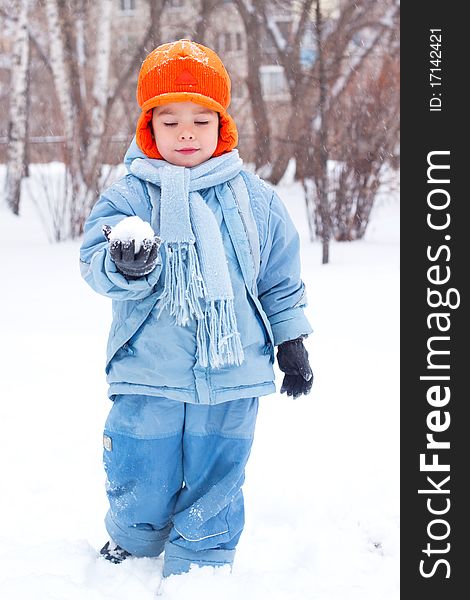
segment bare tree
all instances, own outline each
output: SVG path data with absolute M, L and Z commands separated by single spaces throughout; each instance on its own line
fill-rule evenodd
M 336 81 L 328 97 L 337 99 L 335 103 L 325 101 L 325 89 L 322 65 L 323 53 L 319 46 L 318 62 L 320 95 L 319 116 L 312 121 L 310 132 L 314 153 L 304 164 L 303 182 L 309 219 L 323 243 L 323 263 L 328 260 L 325 254 L 325 237 L 333 237 L 338 241 L 349 241 L 362 238 L 366 230 L 377 192 L 381 184 L 385 167 L 393 162 L 393 153 L 398 143 L 399 125 L 399 80 L 397 27 L 390 27 L 386 32 L 378 31 L 372 35 L 356 63 L 360 68 L 354 69 Z M 394 20 L 399 16 L 396 12 L 389 16 Z M 317 22 L 317 37 L 321 35 Z
M 44 66 L 52 76 L 52 72 L 48 52 L 45 50 L 32 29 L 32 21 L 33 11 L 30 10 L 28 15 L 27 30 L 29 38 L 29 46 L 34 50 Z M 15 27 L 18 19 L 18 12 L 10 9 L 10 13 L 0 6 L 0 15 L 10 23 L 12 23 Z
M 49 30 L 51 66 L 53 73 L 55 88 L 59 101 L 65 138 L 65 161 L 70 179 L 70 186 L 68 193 L 67 203 L 70 208 L 70 235 L 74 237 L 80 233 L 78 226 L 78 215 L 81 205 L 87 204 L 88 197 L 83 161 L 84 151 L 86 147 L 85 132 L 85 121 L 83 113 L 83 88 L 80 84 L 80 79 L 77 61 L 73 60 L 73 43 L 75 39 L 64 0 L 46 0 L 45 4 Z M 106 0 L 100 0 L 106 4 L 99 5 L 99 9 L 110 8 L 110 2 Z M 106 13 L 101 15 L 101 19 L 106 19 Z
M 319 122 L 317 139 L 318 139 L 317 147 L 318 155 L 315 161 L 312 161 L 312 165 L 316 167 L 312 171 L 316 186 L 318 197 L 317 203 L 321 226 L 320 236 L 322 241 L 322 263 L 325 264 L 329 262 L 329 247 L 331 232 L 331 227 L 330 214 L 328 200 L 328 172 L 327 174 L 329 156 L 328 145 L 328 125 L 326 112 L 327 94 L 327 86 L 325 68 L 325 59 L 323 45 L 323 17 L 320 0 L 316 0 L 316 31 L 318 70 L 319 96 L 318 118 Z M 311 144 L 308 149 L 312 149 Z
M 246 34 L 247 77 L 246 82 L 251 104 L 253 126 L 255 131 L 254 147 L 255 167 L 259 169 L 271 163 L 271 135 L 267 108 L 263 95 L 260 74 L 260 67 L 262 63 L 262 50 L 260 46 L 263 30 L 262 14 L 265 0 L 235 0 L 235 4 L 243 22 Z
M 26 148 L 28 93 L 29 38 L 27 26 L 28 20 L 28 0 L 17 0 L 15 7 L 18 17 L 15 26 L 15 33 L 12 56 L 10 106 L 8 134 L 8 150 L 6 184 L 6 202 L 14 214 L 19 215 L 21 187 L 21 181 L 26 169 Z
M 298 90 L 303 79 L 303 74 L 304 70 L 301 63 L 301 48 L 303 43 L 306 30 L 312 18 L 312 10 L 313 0 L 302 0 L 296 4 L 283 0 L 268 0 L 262 4 L 262 17 L 265 27 L 267 33 L 270 37 L 277 51 L 277 58 L 279 62 L 284 68 L 286 79 L 292 100 L 296 99 Z M 271 12 L 275 6 L 282 7 L 286 13 L 290 15 L 292 22 L 291 31 L 287 38 L 283 37 L 272 17 Z
M 341 158 L 331 176 L 331 186 L 333 190 L 333 199 L 331 210 L 334 236 L 337 241 L 350 241 L 362 238 L 365 234 L 378 189 L 382 182 L 384 171 L 392 162 L 399 131 L 399 97 L 396 92 L 399 85 L 398 53 L 382 55 L 378 72 L 371 70 L 365 74 L 357 74 L 342 102 L 343 106 L 350 114 L 348 126 L 332 132 L 342 147 Z
M 295 157 L 297 166 L 297 178 L 302 179 L 302 162 L 305 156 L 304 147 L 305 136 L 310 132 L 310 124 L 318 116 L 319 104 L 319 65 L 317 60 L 306 66 L 301 64 L 301 55 L 300 51 L 308 21 L 312 19 L 311 10 L 312 0 L 302 0 L 299 4 L 300 16 L 290 40 L 282 40 L 279 35 L 275 35 L 271 27 L 266 26 L 277 52 L 278 59 L 285 69 L 291 97 L 291 111 L 285 131 L 282 149 L 275 157 L 269 178 L 274 184 L 278 183 L 284 174 L 290 158 Z M 347 65 L 351 59 L 349 50 L 354 39 L 365 29 L 374 29 L 381 35 L 389 26 L 388 21 L 384 21 L 383 17 L 390 9 L 390 5 L 398 5 L 397 0 L 386 0 L 380 4 L 372 0 L 343 0 L 337 17 L 328 19 L 325 25 L 323 46 L 324 66 L 328 88 L 328 106 L 336 103 L 344 87 L 337 83 L 345 81 L 345 74 L 359 68 L 375 41 L 368 42 L 354 60 L 354 64 Z
M 54 83 L 59 103 L 65 140 L 64 155 L 68 180 L 66 198 L 69 230 L 64 236 L 73 238 L 81 234 L 84 222 L 99 192 L 103 150 L 105 142 L 105 132 L 112 119 L 115 102 L 123 97 L 129 81 L 137 72 L 143 58 L 159 36 L 160 15 L 166 0 L 149 3 L 149 23 L 140 42 L 124 67 L 119 62 L 120 68 L 115 81 L 111 83 L 110 69 L 112 56 L 111 29 L 112 0 L 99 0 L 92 5 L 84 0 L 71 4 L 65 0 L 45 0 L 50 46 L 50 60 Z M 95 27 L 90 27 L 92 18 L 95 22 Z

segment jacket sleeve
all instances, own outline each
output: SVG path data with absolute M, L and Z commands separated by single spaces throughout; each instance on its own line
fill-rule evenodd
M 275 345 L 311 333 L 312 329 L 305 315 L 303 310 L 307 303 L 304 283 L 300 277 L 300 241 L 298 233 L 285 207 L 277 194 L 273 191 L 268 214 L 268 225 L 262 242 L 260 270 L 258 277 L 258 297 L 271 325 Z
M 158 258 L 156 267 L 150 274 L 137 280 L 127 280 L 117 269 L 115 263 L 111 260 L 108 248 L 108 244 L 102 229 L 105 224 L 114 226 L 126 217 L 136 215 L 127 198 L 112 186 L 99 199 L 92 210 L 84 226 L 84 237 L 80 252 L 80 268 L 82 276 L 91 287 L 99 293 L 115 300 L 137 300 L 145 298 L 151 294 L 159 278 L 162 268 L 160 255 Z M 150 213 L 145 217 L 150 221 Z M 120 182 L 120 186 L 124 189 L 124 185 Z

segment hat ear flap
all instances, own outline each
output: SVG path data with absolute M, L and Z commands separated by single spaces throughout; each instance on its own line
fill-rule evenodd
M 152 108 L 146 112 L 142 112 L 138 121 L 136 129 L 136 140 L 137 144 L 144 154 L 151 158 L 159 159 L 163 158 L 158 151 L 154 137 L 152 133 L 151 123 L 153 112 Z
M 232 150 L 237 146 L 238 140 L 238 132 L 234 121 L 228 113 L 219 113 L 220 122 L 219 133 L 219 140 L 214 153 L 213 156 L 218 156 Z

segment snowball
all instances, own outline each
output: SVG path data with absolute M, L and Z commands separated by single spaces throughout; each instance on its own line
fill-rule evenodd
M 144 221 L 138 216 L 126 217 L 114 227 L 109 235 L 110 240 L 118 239 L 122 241 L 129 241 L 133 239 L 135 240 L 135 253 L 139 252 L 142 243 L 144 239 L 153 239 L 155 234 L 150 224 Z

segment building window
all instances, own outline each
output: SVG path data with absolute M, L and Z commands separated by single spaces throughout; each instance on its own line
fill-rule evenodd
M 226 34 L 224 33 L 219 33 L 217 36 L 216 47 L 216 51 L 220 53 L 225 51 L 225 43 L 226 37 L 225 39 Z
M 235 33 L 219 33 L 216 39 L 216 52 L 239 52 L 243 50 L 243 37 L 241 32 L 237 32 Z
M 263 96 L 268 99 L 288 99 L 289 95 L 287 83 L 285 76 L 283 67 L 280 65 L 264 65 L 260 67 L 260 73 Z
M 123 12 L 131 12 L 135 11 L 136 7 L 136 0 L 120 0 L 120 11 Z
M 224 44 L 224 48 L 226 52 L 228 52 L 232 51 L 232 37 L 231 33 L 225 33 L 224 36 L 225 39 Z
M 123 32 L 121 35 L 117 36 L 115 43 L 115 48 L 118 53 L 133 53 L 138 45 L 138 37 L 133 34 L 127 34 Z

